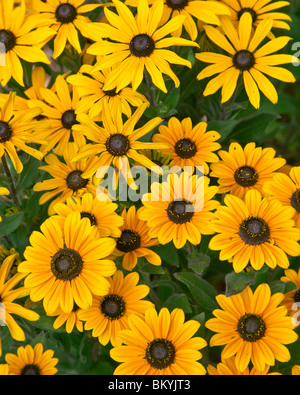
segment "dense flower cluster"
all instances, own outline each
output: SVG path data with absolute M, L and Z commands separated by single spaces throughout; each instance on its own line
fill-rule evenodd
M 110 361 L 110 375 L 263 375 L 282 374 L 281 365 L 293 360 L 289 374 L 299 374 L 299 366 L 293 358 L 292 344 L 299 348 L 298 331 L 300 311 L 300 205 L 300 166 L 289 166 L 270 144 L 262 147 L 253 140 L 244 144 L 232 138 L 227 141 L 221 121 L 211 128 L 207 116 L 176 110 L 179 89 L 193 85 L 202 89 L 195 93 L 219 112 L 233 122 L 244 104 L 254 112 L 264 103 L 276 105 L 279 96 L 273 80 L 290 83 L 297 81 L 288 67 L 300 61 L 283 49 L 292 38 L 281 34 L 290 28 L 291 16 L 277 10 L 289 5 L 287 1 L 223 0 L 113 0 L 109 3 L 74 0 L 0 0 L 0 84 L 0 183 L 0 341 L 0 375 L 59 375 L 64 355 L 54 350 L 53 340 L 62 341 L 62 350 L 74 333 L 83 343 L 70 345 L 67 355 L 77 349 L 82 356 L 87 343 L 91 349 L 88 359 L 93 373 L 102 357 Z M 204 275 L 213 266 L 216 280 L 212 284 Z M 182 82 L 185 70 L 191 70 L 190 81 Z M 239 94 L 244 95 L 243 105 L 234 107 Z

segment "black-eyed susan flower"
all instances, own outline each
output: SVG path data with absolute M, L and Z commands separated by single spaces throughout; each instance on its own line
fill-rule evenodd
M 218 366 L 208 365 L 207 367 L 208 375 L 234 376 L 243 375 L 249 375 L 253 376 L 260 375 L 279 375 L 280 373 L 275 372 L 269 373 L 270 366 L 266 365 L 265 366 L 264 370 L 260 372 L 254 366 L 250 367 L 249 368 L 249 364 L 244 371 L 239 371 L 237 368 L 235 360 L 236 360 L 236 356 L 232 356 L 232 357 L 225 359 L 223 358 L 221 362 L 216 365 Z
M 92 39 L 97 42 L 92 44 L 86 52 L 96 55 L 106 55 L 97 62 L 94 70 L 103 70 L 121 61 L 120 66 L 109 75 L 104 86 L 105 90 L 115 89 L 119 91 L 131 83 L 134 90 L 138 88 L 144 77 L 144 69 L 150 74 L 153 84 L 163 91 L 168 92 L 162 74 L 168 75 L 174 82 L 177 88 L 181 82 L 168 64 L 179 64 L 191 68 L 191 62 L 182 58 L 172 51 L 165 48 L 175 45 L 180 46 L 199 46 L 195 42 L 177 37 L 166 37 L 172 32 L 178 29 L 186 18 L 184 15 L 179 15 L 158 28 L 163 14 L 163 0 L 156 0 L 150 8 L 146 0 L 138 0 L 136 17 L 125 4 L 117 0 L 112 0 L 118 13 L 111 12 L 106 6 L 104 12 L 109 23 L 94 23 L 91 27 Z
M 68 41 L 74 49 L 80 54 L 83 51 L 80 43 L 80 35 L 90 38 L 90 27 L 91 21 L 85 14 L 94 10 L 102 5 L 96 4 L 84 4 L 86 0 L 49 0 L 45 1 L 41 0 L 33 0 L 33 10 L 39 13 L 38 15 L 42 18 L 45 14 L 49 19 L 48 24 L 57 33 L 54 42 L 54 49 L 53 58 L 55 59 L 62 54 Z
M 209 248 L 213 250 L 220 250 L 219 259 L 223 261 L 228 260 L 232 261 L 235 272 L 241 272 L 249 264 L 256 270 L 260 270 L 265 263 L 273 269 L 277 266 L 287 269 L 290 264 L 287 254 L 291 256 L 300 256 L 300 246 L 298 242 L 300 238 L 300 231 L 295 225 L 292 208 L 284 206 L 276 199 L 267 197 L 263 198 L 259 191 L 252 189 L 246 193 L 244 200 L 232 195 L 227 194 L 224 199 L 225 205 L 219 206 L 215 213 L 215 220 L 211 226 L 219 234 L 212 237 L 209 244 Z
M 293 328 L 291 317 L 287 316 L 287 308 L 279 305 L 284 296 L 282 293 L 276 293 L 272 295 L 268 284 L 262 283 L 253 292 L 249 285 L 245 290 L 238 294 L 227 297 L 223 294 L 219 294 L 216 299 L 221 308 L 213 311 L 214 318 L 209 319 L 205 325 L 210 330 L 217 333 L 212 336 L 209 343 L 211 347 L 218 346 L 225 346 L 221 354 L 223 359 L 227 359 L 236 356 L 235 361 L 236 368 L 243 373 L 251 361 L 257 371 L 262 372 L 266 369 L 266 366 L 274 366 L 276 361 L 285 362 L 289 361 L 291 356 L 289 350 L 285 345 L 295 342 L 298 338 Z
M 23 169 L 23 165 L 18 155 L 19 149 L 40 160 L 43 158 L 43 154 L 36 149 L 27 145 L 30 143 L 44 144 L 48 142 L 41 138 L 37 138 L 33 133 L 33 130 L 39 129 L 38 123 L 33 119 L 42 112 L 41 108 L 36 107 L 31 109 L 17 110 L 15 106 L 15 98 L 16 96 L 15 92 L 10 92 L 0 110 L 0 158 L 7 155 L 10 157 L 14 167 L 18 173 L 21 173 Z
M 282 276 L 280 280 L 285 283 L 290 282 L 295 285 L 295 289 L 292 290 L 284 294 L 284 298 L 282 302 L 282 305 L 286 306 L 288 310 L 288 314 L 293 318 L 293 322 L 295 326 L 300 325 L 299 315 L 300 313 L 300 268 L 298 271 L 291 269 L 286 269 L 284 272 L 284 276 Z
M 139 283 L 139 276 L 137 272 L 130 273 L 125 276 L 119 269 L 109 280 L 111 285 L 109 293 L 100 297 L 94 296 L 92 307 L 88 309 L 80 311 L 79 316 L 81 320 L 85 321 L 84 330 L 92 330 L 92 336 L 97 338 L 102 345 L 106 345 L 110 342 L 114 346 L 123 344 L 118 337 L 119 330 L 128 329 L 128 318 L 130 314 L 134 314 L 142 318 L 147 308 L 154 306 L 151 302 L 143 299 L 147 296 L 150 290 L 148 286 Z
M 34 231 L 30 238 L 30 244 L 24 252 L 25 261 L 18 265 L 19 272 L 27 275 L 24 281 L 24 285 L 30 292 L 30 297 L 33 302 L 43 301 L 43 305 L 46 313 L 54 314 L 59 306 L 64 313 L 69 313 L 73 310 L 74 302 L 81 308 L 89 308 L 92 304 L 92 295 L 104 295 L 110 290 L 110 284 L 107 278 L 115 273 L 116 267 L 114 261 L 105 258 L 114 250 L 116 243 L 113 238 L 98 238 L 96 229 L 91 226 L 90 221 L 86 218 L 81 219 L 80 212 L 74 212 L 67 217 L 63 231 L 54 216 L 49 218 L 41 225 L 40 231 Z
M 24 0 L 20 1 L 18 6 L 14 8 L 14 0 L 0 0 L 0 15 L 2 16 L 0 20 L 0 43 L 5 47 L 5 55 L 3 59 L 1 56 L 0 73 L 0 82 L 3 87 L 10 81 L 12 76 L 19 85 L 24 86 L 23 77 L 24 71 L 20 59 L 32 63 L 41 62 L 50 65 L 50 61 L 44 52 L 41 47 L 55 35 L 55 30 L 45 26 L 41 26 L 41 23 L 45 23 L 45 18 L 40 19 L 30 13 L 26 13 L 26 8 Z
M 78 154 L 74 156 L 73 161 L 77 161 L 83 158 L 93 158 L 97 164 L 97 168 L 105 169 L 112 165 L 118 171 L 116 175 L 116 184 L 118 185 L 119 176 L 121 172 L 126 180 L 128 180 L 128 184 L 132 187 L 133 179 L 130 169 L 130 165 L 129 158 L 139 163 L 149 169 L 158 169 L 157 165 L 149 159 L 139 153 L 139 150 L 146 149 L 161 149 L 168 148 L 168 144 L 151 142 L 137 141 L 142 137 L 152 130 L 163 121 L 160 117 L 153 118 L 145 124 L 135 129 L 136 124 L 138 123 L 148 105 L 145 103 L 138 107 L 131 117 L 124 122 L 119 112 L 115 119 L 109 111 L 108 105 L 105 101 L 102 116 L 103 127 L 101 127 L 84 114 L 80 114 L 78 118 L 81 124 L 80 127 L 75 125 L 74 129 L 83 133 L 92 143 L 83 146 Z M 89 177 L 95 174 L 95 169 L 83 173 L 83 177 Z M 99 172 L 97 172 L 97 178 L 101 178 Z
M 262 41 L 266 38 L 272 27 L 273 20 L 269 18 L 262 20 L 257 26 L 253 35 L 251 35 L 252 27 L 252 18 L 250 13 L 244 13 L 239 22 L 238 29 L 235 29 L 230 19 L 225 17 L 222 18 L 222 27 L 223 33 L 218 29 L 208 25 L 205 28 L 206 33 L 211 40 L 218 46 L 224 50 L 227 54 L 213 53 L 208 52 L 195 54 L 196 58 L 207 63 L 212 63 L 212 65 L 206 67 L 198 74 L 197 79 L 200 80 L 218 74 L 218 76 L 211 79 L 206 86 L 203 95 L 205 96 L 213 94 L 221 88 L 222 103 L 227 102 L 232 96 L 236 89 L 239 76 L 242 74 L 244 87 L 250 102 L 256 109 L 260 107 L 260 90 L 274 105 L 278 100 L 278 95 L 274 86 L 265 75 L 286 82 L 295 82 L 295 78 L 289 70 L 276 66 L 284 64 L 290 64 L 298 61 L 295 56 L 286 54 L 276 54 L 277 51 L 282 49 L 292 38 L 285 36 L 281 36 L 270 40 L 265 44 L 261 46 Z
M 9 367 L 9 373 L 16 375 L 55 375 L 59 370 L 55 367 L 59 361 L 58 358 L 54 358 L 54 351 L 50 349 L 44 350 L 43 343 L 38 343 L 33 347 L 29 345 L 18 347 L 17 354 L 9 353 L 5 354 L 5 359 Z
M 128 317 L 128 323 L 129 329 L 121 330 L 118 334 L 124 345 L 117 346 L 110 351 L 111 358 L 121 363 L 114 371 L 114 375 L 205 375 L 206 371 L 202 364 L 198 361 L 203 357 L 199 350 L 208 345 L 203 338 L 194 336 L 199 328 L 201 324 L 194 320 L 185 321 L 185 316 L 182 309 L 176 308 L 170 313 L 167 308 L 162 308 L 158 314 L 154 307 L 146 310 L 144 319 L 138 316 L 133 314 Z
M 186 16 L 183 25 L 192 40 L 195 41 L 198 35 L 198 29 L 194 19 L 201 21 L 206 24 L 210 24 L 219 26 L 221 23 L 217 15 L 230 15 L 230 11 L 228 7 L 220 1 L 210 1 L 188 0 L 164 0 L 164 6 L 162 19 L 160 23 L 161 25 L 167 22 L 170 18 L 172 19 L 178 15 L 182 15 Z M 182 25 L 177 30 L 171 33 L 171 35 L 180 37 L 182 33 Z M 137 6 L 138 1 L 134 0 L 129 0 L 124 3 L 131 6 Z M 153 5 L 153 0 L 149 0 L 148 3 Z
M 83 327 L 83 323 L 80 319 L 79 317 L 79 313 L 82 309 L 75 303 L 74 303 L 72 311 L 68 313 L 65 313 L 59 306 L 58 308 L 55 312 L 51 314 L 46 314 L 49 316 L 55 316 L 56 318 L 53 324 L 53 329 L 58 329 L 62 327 L 63 325 L 65 328 L 66 332 L 70 334 L 74 329 L 75 327 L 79 332 L 83 332 L 84 328 Z
M 35 312 L 33 312 L 14 301 L 28 295 L 28 290 L 19 284 L 24 279 L 25 275 L 21 273 L 11 275 L 11 269 L 15 261 L 16 254 L 12 254 L 4 259 L 0 266 L 0 324 L 7 326 L 13 339 L 20 341 L 25 341 L 25 334 L 22 328 L 15 320 L 15 316 L 18 316 L 30 321 L 36 321 L 39 319 L 39 315 Z M 2 355 L 2 349 L 1 336 L 0 339 L 0 355 Z
M 228 151 L 220 150 L 217 152 L 221 159 L 219 162 L 211 164 L 211 171 L 210 176 L 218 178 L 219 190 L 220 193 L 230 193 L 243 199 L 246 193 L 251 189 L 257 189 L 261 194 L 265 195 L 263 188 L 265 182 L 271 180 L 276 171 L 286 163 L 285 159 L 276 157 L 276 151 L 270 147 L 265 148 L 257 147 L 254 142 L 246 144 L 244 149 L 239 143 L 235 142 L 230 144 Z
M 88 191 L 95 196 L 96 192 L 96 186 L 92 177 L 85 177 L 84 173 L 91 171 L 93 174 L 97 168 L 97 158 L 93 157 L 80 160 L 74 163 L 71 163 L 72 159 L 78 154 L 80 147 L 75 143 L 67 143 L 63 158 L 63 162 L 56 154 L 48 154 L 44 159 L 47 165 L 39 167 L 40 169 L 50 174 L 52 178 L 39 182 L 33 186 L 33 191 L 47 191 L 41 197 L 39 201 L 40 205 L 44 204 L 58 195 L 49 205 L 48 211 L 49 215 L 55 214 L 54 207 L 56 203 L 63 203 L 70 197 L 75 196 L 80 196 Z
M 115 212 L 118 207 L 118 204 L 113 202 L 108 199 L 103 201 L 98 199 L 99 198 L 90 193 L 86 193 L 79 197 L 68 198 L 65 203 L 57 203 L 54 208 L 55 212 L 58 214 L 56 218 L 63 225 L 68 215 L 75 211 L 79 212 L 82 218 L 88 218 L 92 226 L 95 226 L 98 232 L 99 237 L 105 237 L 109 236 L 114 237 L 121 237 L 121 231 L 120 227 L 124 224 L 124 219 Z
M 54 152 L 58 155 L 63 155 L 66 150 L 67 144 L 72 140 L 79 145 L 84 145 L 86 141 L 83 135 L 77 131 L 74 130 L 73 126 L 79 123 L 77 117 L 77 111 L 79 100 L 80 99 L 77 93 L 76 88 L 72 89 L 72 86 L 67 83 L 62 75 L 58 75 L 55 82 L 55 89 L 40 88 L 39 91 L 44 100 L 29 100 L 27 105 L 35 107 L 40 107 L 43 111 L 41 115 L 47 118 L 47 122 L 51 127 L 35 134 L 48 141 L 48 143 L 43 145 L 40 150 L 44 155 L 54 148 Z
M 171 166 L 178 166 L 183 169 L 186 166 L 190 166 L 193 173 L 195 167 L 204 167 L 204 173 L 208 175 L 209 169 L 208 163 L 214 162 L 218 162 L 218 156 L 213 152 L 221 148 L 220 144 L 216 142 L 221 136 L 217 131 L 206 131 L 207 123 L 204 122 L 200 122 L 193 127 L 191 118 L 187 117 L 180 121 L 175 117 L 171 117 L 167 125 L 163 125 L 159 126 L 159 133 L 154 134 L 153 141 L 158 142 L 164 142 L 169 144 L 170 149 L 162 151 L 171 155 Z
M 273 21 L 273 28 L 281 28 L 285 29 L 290 30 L 290 26 L 286 21 L 291 21 L 291 17 L 285 13 L 281 12 L 277 12 L 279 8 L 285 7 L 290 5 L 290 2 L 286 1 L 275 1 L 269 0 L 265 1 L 249 0 L 222 0 L 223 3 L 227 5 L 230 10 L 230 18 L 236 26 L 241 17 L 244 13 L 249 13 L 252 18 L 252 22 L 255 27 L 259 24 L 259 22 L 270 17 Z
M 67 81 L 77 88 L 78 95 L 81 99 L 79 106 L 81 112 L 88 112 L 90 117 L 93 119 L 101 116 L 103 109 L 103 100 L 108 102 L 109 113 L 114 114 L 120 110 L 128 119 L 132 114 L 131 106 L 138 107 L 144 103 L 149 103 L 146 97 L 140 93 L 134 90 L 129 86 L 122 89 L 117 92 L 116 89 L 108 90 L 104 90 L 103 87 L 109 74 L 116 66 L 108 69 L 104 69 L 100 71 L 92 72 L 94 67 L 91 65 L 83 65 L 78 73 L 67 78 Z
M 282 202 L 282 204 L 294 208 L 294 214 L 293 218 L 298 228 L 300 228 L 300 166 L 295 166 L 289 170 L 288 174 L 280 172 L 274 174 L 273 179 L 265 182 L 263 186 L 263 190 L 266 195 L 272 196 L 276 198 Z
M 137 264 L 139 257 L 145 257 L 148 262 L 157 266 L 161 265 L 161 260 L 160 256 L 150 249 L 151 247 L 158 244 L 158 239 L 149 237 L 149 229 L 147 223 L 139 218 L 140 209 L 136 210 L 135 206 L 128 207 L 128 210 L 124 207 L 122 214 L 124 222 L 121 228 L 121 234 L 117 239 L 116 248 L 113 254 L 113 257 L 122 256 L 122 265 L 125 270 L 132 271 Z
M 139 218 L 147 222 L 149 229 L 149 236 L 153 238 L 157 238 L 160 244 L 166 244 L 172 241 L 177 249 L 184 247 L 187 241 L 194 245 L 198 245 L 201 241 L 201 234 L 213 234 L 209 226 L 210 221 L 214 219 L 214 215 L 212 211 L 218 207 L 219 202 L 213 199 L 218 190 L 217 186 L 209 186 L 209 181 L 208 177 L 195 175 L 192 176 L 188 173 L 182 172 L 180 175 L 172 173 L 168 175 L 167 181 L 156 182 L 151 185 L 151 192 L 143 195 L 142 199 L 143 207 L 139 214 Z

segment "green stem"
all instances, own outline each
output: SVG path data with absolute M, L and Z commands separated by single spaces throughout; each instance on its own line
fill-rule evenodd
M 13 199 L 18 206 L 20 206 L 20 204 L 17 195 L 16 189 L 14 183 L 13 177 L 12 176 L 8 165 L 6 159 L 4 155 L 2 157 L 2 162 L 4 170 L 7 176 L 10 180 L 10 189 L 11 195 Z
M 152 108 L 156 109 L 156 100 L 155 89 L 152 82 L 151 78 L 147 71 L 145 71 L 144 76 L 145 74 L 145 79 L 149 94 L 149 101 Z

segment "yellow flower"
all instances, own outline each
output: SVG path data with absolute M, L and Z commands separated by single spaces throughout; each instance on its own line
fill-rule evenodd
M 72 197 L 67 199 L 66 203 L 57 203 L 54 208 L 55 212 L 59 215 L 56 216 L 58 222 L 60 220 L 62 227 L 67 217 L 73 212 L 76 211 L 80 212 L 81 218 L 89 218 L 91 225 L 96 227 L 99 235 L 99 237 L 121 237 L 121 231 L 120 227 L 124 224 L 124 219 L 115 212 L 118 207 L 117 203 L 113 203 L 111 200 L 100 201 L 97 197 L 90 193 L 86 193 L 80 197 Z
M 78 53 L 82 51 L 79 39 L 79 32 L 85 37 L 91 38 L 90 35 L 90 26 L 91 22 L 89 18 L 83 15 L 101 6 L 100 4 L 83 4 L 86 0 L 47 0 L 46 2 L 42 0 L 32 0 L 33 4 L 33 10 L 40 13 L 38 15 L 42 18 L 44 14 L 49 18 L 48 25 L 57 32 L 54 42 L 54 49 L 53 58 L 56 59 L 62 53 L 66 46 L 67 40 Z
M 116 248 L 113 254 L 113 257 L 122 256 L 122 264 L 124 269 L 129 271 L 133 270 L 137 263 L 139 257 L 145 257 L 148 262 L 157 266 L 161 265 L 161 258 L 153 251 L 149 247 L 153 246 L 158 244 L 158 240 L 150 237 L 149 234 L 149 229 L 146 222 L 138 218 L 141 210 L 142 209 L 136 210 L 135 206 L 131 206 L 128 210 L 125 207 L 122 213 L 122 218 L 124 219 L 124 223 L 121 228 L 121 235 L 117 238 Z
M 216 318 L 209 319 L 205 324 L 208 329 L 217 333 L 210 338 L 210 347 L 226 345 L 221 355 L 226 360 L 235 355 L 235 364 L 237 369 L 241 372 L 245 371 L 251 360 L 255 369 L 259 372 L 263 372 L 267 366 L 274 366 L 276 360 L 282 362 L 286 362 L 290 360 L 290 353 L 286 345 L 294 342 L 298 339 L 298 335 L 294 332 L 291 318 L 286 315 L 287 311 L 285 307 L 279 305 L 284 296 L 281 292 L 271 295 L 271 291 L 269 285 L 265 284 L 260 284 L 253 293 L 249 285 L 242 293 L 227 297 L 221 294 L 216 297 L 221 309 L 216 309 L 212 312 Z
M 13 339 L 20 341 L 25 341 L 25 334 L 23 330 L 15 320 L 14 316 L 19 316 L 30 321 L 35 321 L 39 319 L 39 315 L 35 312 L 28 310 L 20 304 L 13 302 L 16 300 L 28 295 L 29 293 L 25 287 L 21 286 L 15 289 L 14 289 L 24 278 L 26 274 L 19 273 L 12 275 L 10 273 L 17 254 L 13 254 L 4 259 L 0 266 L 0 323 L 7 326 Z M 0 340 L 0 355 L 2 355 L 2 350 L 1 337 Z
M 109 293 L 101 297 L 94 296 L 92 307 L 88 309 L 80 311 L 79 316 L 81 320 L 85 321 L 84 330 L 92 330 L 92 336 L 98 337 L 99 342 L 103 345 L 107 345 L 110 341 L 113 347 L 122 344 L 118 336 L 119 330 L 128 329 L 128 318 L 130 314 L 134 314 L 143 317 L 146 309 L 154 305 L 149 301 L 143 300 L 148 294 L 150 290 L 149 287 L 143 284 L 138 285 L 139 279 L 138 273 L 134 272 L 125 276 L 119 269 L 109 280 L 111 285 Z
M 241 272 L 249 264 L 256 270 L 260 270 L 265 263 L 270 267 L 274 269 L 277 265 L 283 268 L 288 268 L 290 264 L 287 254 L 293 256 L 300 256 L 300 246 L 298 242 L 300 238 L 300 231 L 295 226 L 292 209 L 283 205 L 277 200 L 273 198 L 263 197 L 257 190 L 253 189 L 246 193 L 244 200 L 232 195 L 226 195 L 224 199 L 225 205 L 219 206 L 215 213 L 215 220 L 211 226 L 219 234 L 210 239 L 209 248 L 213 250 L 220 250 L 219 259 L 232 261 L 235 272 Z
M 73 330 L 75 326 L 79 332 L 83 332 L 83 323 L 79 318 L 79 314 L 82 309 L 78 307 L 76 303 L 75 304 L 74 302 L 72 311 L 68 313 L 66 313 L 60 308 L 62 307 L 58 307 L 56 311 L 52 313 L 51 314 L 47 313 L 48 316 L 54 316 L 58 317 L 54 320 L 53 327 L 54 329 L 58 329 L 65 324 L 65 328 L 66 332 L 70 334 Z
M 63 155 L 64 162 L 59 159 L 57 155 L 53 154 L 48 154 L 45 158 L 46 165 L 39 168 L 49 173 L 52 177 L 52 179 L 48 179 L 37 183 L 33 188 L 34 191 L 49 191 L 42 195 L 39 201 L 40 205 L 44 204 L 57 195 L 60 195 L 51 202 L 48 209 L 49 216 L 55 213 L 54 208 L 55 204 L 65 202 L 70 197 L 75 196 L 80 196 L 88 191 L 95 196 L 96 192 L 96 186 L 92 177 L 86 177 L 84 173 L 89 172 L 94 173 L 98 167 L 97 162 L 97 158 L 93 157 L 87 160 L 83 159 L 78 161 L 75 163 L 71 163 L 72 159 L 78 154 L 80 147 L 75 143 L 67 143 L 65 151 Z
M 152 166 L 157 169 L 157 165 L 145 156 L 140 154 L 139 151 L 145 149 L 161 149 L 168 148 L 168 144 L 162 143 L 146 142 L 138 140 L 149 132 L 163 121 L 160 117 L 153 118 L 144 125 L 134 129 L 148 105 L 144 103 L 137 108 L 133 115 L 124 122 L 119 111 L 115 119 L 109 111 L 108 104 L 104 101 L 104 110 L 102 114 L 104 128 L 98 125 L 87 116 L 81 114 L 77 117 L 81 123 L 81 126 L 75 125 L 74 129 L 79 131 L 85 135 L 94 144 L 88 144 L 82 147 L 79 153 L 73 157 L 73 162 L 86 158 L 93 158 L 96 162 L 97 168 L 106 169 L 112 165 L 117 171 L 116 179 L 114 184 L 118 185 L 120 171 L 128 182 L 129 186 L 134 187 L 132 173 L 131 175 L 129 159 L 133 159 L 150 170 Z M 89 177 L 95 174 L 96 169 L 83 173 L 83 177 Z M 97 172 L 97 179 L 105 176 L 102 172 Z
M 26 8 L 24 0 L 20 1 L 18 6 L 14 7 L 14 0 L 0 0 L 0 42 L 5 48 L 5 57 L 1 56 L 0 69 L 0 82 L 3 87 L 10 81 L 12 76 L 19 85 L 24 86 L 23 77 L 23 68 L 20 59 L 32 63 L 41 62 L 46 64 L 50 64 L 50 60 L 46 56 L 41 47 L 55 35 L 55 30 L 41 25 L 41 23 L 45 22 L 45 18 L 39 18 L 26 12 Z
M 104 295 L 110 290 L 110 284 L 106 277 L 113 275 L 117 268 L 112 260 L 106 259 L 114 250 L 116 243 L 113 238 L 98 238 L 96 229 L 91 226 L 90 221 L 86 218 L 81 219 L 79 212 L 74 212 L 66 218 L 63 231 L 54 216 L 49 218 L 41 225 L 41 232 L 35 230 L 30 237 L 30 244 L 24 252 L 25 261 L 18 265 L 19 272 L 26 274 L 24 285 L 30 292 L 30 297 L 33 302 L 43 300 L 43 305 L 46 313 L 53 314 L 59 306 L 65 313 L 69 313 L 73 310 L 74 302 L 81 308 L 89 308 L 92 304 L 92 295 Z
M 75 87 L 74 89 L 67 83 L 62 75 L 58 75 L 56 79 L 54 89 L 46 89 L 41 87 L 39 90 L 39 94 L 43 97 L 43 100 L 29 100 L 28 104 L 32 107 L 40 107 L 43 111 L 41 115 L 47 118 L 47 122 L 52 127 L 38 132 L 38 136 L 49 142 L 45 145 L 42 145 L 41 152 L 45 154 L 55 148 L 54 153 L 58 155 L 63 155 L 66 150 L 67 144 L 72 140 L 79 145 L 84 145 L 86 141 L 83 135 L 77 131 L 74 130 L 74 125 L 79 124 L 77 115 L 78 111 L 79 97 Z
M 109 74 L 117 66 L 92 73 L 94 67 L 90 65 L 83 65 L 78 74 L 67 77 L 67 81 L 76 87 L 78 94 L 81 99 L 79 106 L 79 111 L 84 112 L 88 111 L 89 116 L 93 119 L 99 116 L 101 120 L 101 114 L 104 110 L 103 101 L 107 101 L 109 112 L 115 117 L 116 112 L 120 111 L 125 114 L 128 119 L 132 114 L 131 106 L 138 107 L 144 103 L 150 104 L 149 103 L 145 96 L 135 91 L 130 87 L 125 87 L 117 92 L 116 89 L 108 90 L 104 90 L 103 87 Z
M 200 177 L 183 172 L 179 175 L 173 173 L 169 174 L 167 180 L 160 183 L 156 182 L 151 185 L 151 192 L 143 195 L 142 199 L 143 207 L 139 214 L 139 218 L 147 222 L 149 229 L 149 236 L 158 239 L 159 243 L 166 244 L 172 241 L 177 249 L 184 247 L 187 241 L 197 246 L 201 241 L 201 234 L 213 234 L 208 224 L 214 219 L 214 215 L 211 211 L 218 207 L 219 202 L 212 199 L 219 189 L 215 186 L 209 186 L 209 180 L 207 176 Z
M 23 169 L 23 165 L 20 159 L 19 159 L 17 151 L 21 150 L 40 160 L 43 158 L 43 154 L 37 150 L 27 145 L 29 143 L 46 144 L 45 140 L 35 137 L 33 131 L 35 129 L 39 129 L 38 122 L 33 119 L 42 112 L 41 108 L 36 107 L 31 109 L 17 110 L 15 106 L 15 99 L 16 95 L 15 92 L 10 92 L 0 110 L 0 158 L 7 154 L 10 158 L 17 172 L 21 173 Z
M 206 341 L 200 337 L 193 337 L 199 328 L 201 324 L 194 320 L 189 320 L 185 322 L 185 318 L 183 310 L 176 308 L 170 313 L 167 308 L 162 308 L 158 314 L 154 307 L 146 310 L 144 319 L 132 313 L 128 319 L 128 323 L 129 329 L 121 330 L 118 334 L 124 345 L 117 346 L 110 351 L 111 358 L 122 363 L 114 370 L 114 375 L 205 375 L 206 371 L 202 364 L 197 361 L 203 357 L 199 350 L 207 345 Z
M 50 349 L 44 351 L 42 343 L 37 343 L 33 348 L 31 345 L 27 345 L 24 347 L 19 347 L 17 351 L 17 355 L 10 353 L 6 354 L 5 358 L 7 363 L 9 367 L 9 373 L 16 375 L 55 375 L 58 371 L 56 367 L 55 367 L 59 360 L 53 357 L 54 351 Z
M 272 67 L 287 63 L 298 62 L 298 59 L 292 55 L 274 53 L 283 48 L 291 39 L 290 37 L 282 36 L 272 39 L 262 46 L 258 48 L 262 41 L 266 38 L 272 27 L 272 19 L 263 19 L 257 26 L 253 35 L 251 35 L 252 29 L 252 18 L 249 12 L 242 14 L 237 30 L 233 25 L 231 21 L 228 17 L 221 17 L 223 34 L 220 30 L 208 25 L 204 28 L 208 36 L 214 43 L 225 51 L 230 56 L 217 53 L 212 53 L 208 52 L 195 54 L 196 58 L 204 62 L 213 64 L 205 68 L 198 74 L 197 79 L 200 80 L 218 74 L 218 76 L 211 79 L 208 83 L 203 93 L 204 96 L 213 94 L 221 88 L 222 97 L 221 102 L 227 102 L 232 96 L 236 89 L 238 78 L 242 74 L 244 87 L 251 103 L 256 109 L 260 107 L 260 96 L 259 89 L 274 105 L 278 100 L 278 95 L 274 86 L 265 75 L 286 82 L 295 82 L 295 78 L 291 72 L 281 67 Z
M 186 166 L 190 166 L 193 173 L 194 167 L 203 166 L 205 175 L 209 173 L 209 167 L 207 162 L 217 162 L 219 157 L 212 151 L 215 151 L 222 147 L 216 141 L 222 136 L 215 131 L 206 132 L 207 124 L 204 122 L 200 122 L 193 127 L 191 118 L 185 118 L 180 122 L 176 117 L 172 117 L 168 122 L 168 125 L 163 125 L 159 126 L 159 133 L 153 135 L 153 141 L 168 143 L 171 147 L 167 150 L 163 150 L 164 153 L 171 154 L 171 166 L 178 166 L 183 169 Z
M 168 75 L 174 82 L 176 87 L 180 86 L 180 81 L 169 65 L 169 63 L 184 65 L 191 68 L 191 63 L 179 56 L 173 51 L 164 49 L 173 45 L 192 46 L 198 46 L 198 44 L 185 39 L 176 37 L 164 38 L 172 32 L 178 29 L 182 24 L 186 17 L 183 15 L 179 15 L 159 28 L 158 27 L 163 16 L 163 0 L 156 0 L 149 10 L 149 8 L 147 0 L 139 0 L 137 7 L 137 14 L 135 17 L 127 6 L 120 1 L 112 0 L 119 14 L 117 15 L 105 7 L 104 12 L 109 24 L 103 23 L 94 23 L 91 27 L 91 32 L 96 43 L 91 45 L 87 52 L 96 55 L 107 55 L 100 59 L 96 65 L 94 70 L 101 70 L 110 67 L 119 62 L 122 64 L 108 76 L 104 86 L 105 90 L 115 89 L 119 91 L 131 83 L 135 91 L 142 82 L 145 68 L 151 76 L 153 84 L 164 92 L 168 92 L 162 75 L 162 73 Z M 109 38 L 111 41 L 101 39 Z
M 277 170 L 285 164 L 285 159 L 275 157 L 276 151 L 270 147 L 266 148 L 256 147 L 254 142 L 248 143 L 243 149 L 239 143 L 235 142 L 230 144 L 228 151 L 222 150 L 218 151 L 221 161 L 211 164 L 211 171 L 210 176 L 218 178 L 219 190 L 220 194 L 229 192 L 238 197 L 243 198 L 248 191 L 252 189 L 258 190 L 261 194 L 266 195 L 264 191 L 264 186 L 267 181 L 271 180 Z

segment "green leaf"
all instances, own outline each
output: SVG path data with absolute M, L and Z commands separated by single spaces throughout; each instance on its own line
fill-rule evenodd
M 38 168 L 41 164 L 42 163 L 38 160 L 34 158 L 30 158 L 26 164 L 25 162 L 20 178 L 20 180 L 17 186 L 17 191 L 21 191 L 27 188 L 28 188 L 32 187 L 36 180 L 38 172 Z
M 19 227 L 23 220 L 24 214 L 24 212 L 20 212 L 7 217 L 2 217 L 2 222 L 0 222 L 0 237 L 2 237 L 8 235 L 13 232 Z
M 202 308 L 212 310 L 218 307 L 215 297 L 217 296 L 216 289 L 209 283 L 205 280 L 201 278 L 198 274 L 190 272 L 184 272 L 180 273 L 178 272 L 174 274 L 174 277 L 186 285 L 191 293 L 194 299 Z
M 240 143 L 244 143 L 254 141 L 258 138 L 262 138 L 265 134 L 269 125 L 280 117 L 277 113 L 262 113 L 258 114 L 254 113 L 255 114 L 243 119 L 235 126 L 230 135 L 230 138 L 235 140 Z
M 188 263 L 188 267 L 192 269 L 201 275 L 203 275 L 207 268 L 208 268 L 210 261 L 210 257 L 204 254 L 200 253 L 196 252 L 198 253 L 191 254 L 187 257 Z
M 160 245 L 151 247 L 151 249 L 159 255 L 163 261 L 173 266 L 178 267 L 179 267 L 179 258 L 177 250 L 172 242 L 164 245 Z
M 164 302 L 164 306 L 168 308 L 171 311 L 176 308 L 179 308 L 183 310 L 185 314 L 193 312 L 192 311 L 192 309 L 188 300 L 187 296 L 184 294 L 173 294 Z
M 220 121 L 208 121 L 208 126 L 207 131 L 212 130 L 216 131 L 221 134 L 221 138 L 216 142 L 220 142 L 224 140 L 231 134 L 238 122 L 237 120 L 224 120 Z
M 249 285 L 250 285 L 254 284 L 255 280 L 255 275 L 256 275 L 255 271 L 251 271 L 249 272 L 244 272 L 238 273 L 234 272 L 228 273 L 225 277 L 226 290 L 225 292 L 226 296 L 228 296 L 236 294 L 241 292 Z

